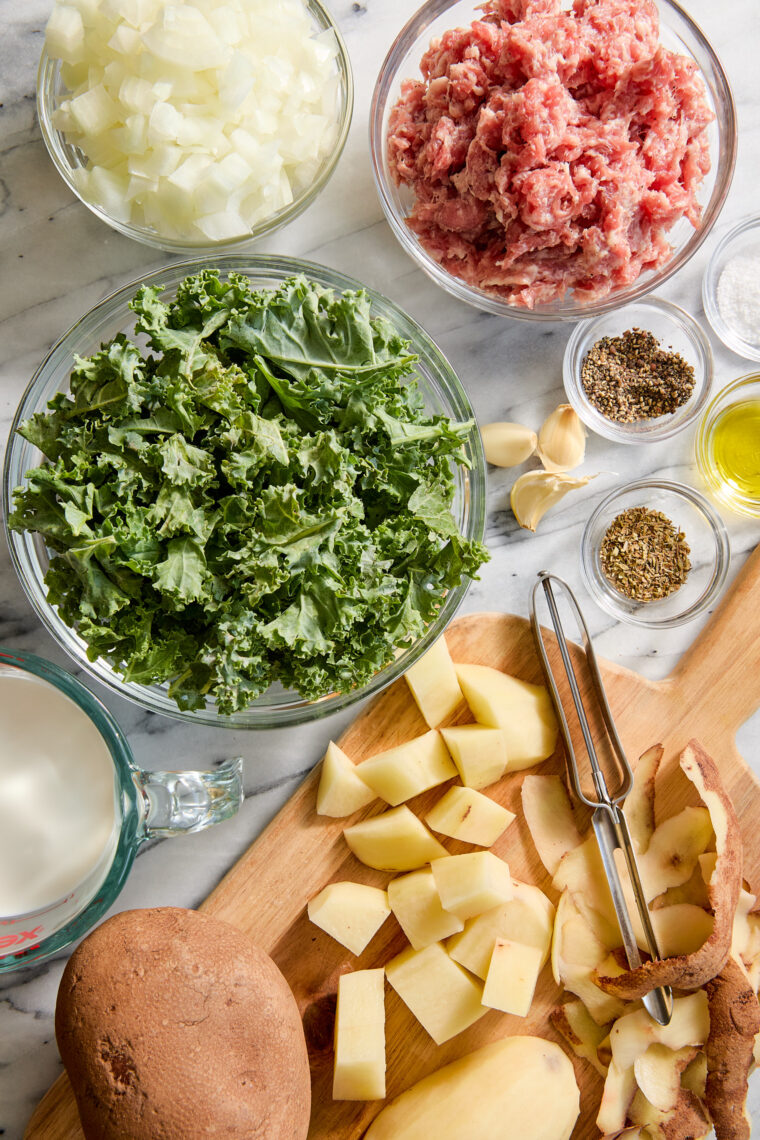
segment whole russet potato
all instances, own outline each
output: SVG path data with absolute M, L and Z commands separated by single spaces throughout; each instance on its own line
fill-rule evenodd
M 194 911 L 167 907 L 123 912 L 96 928 L 74 952 L 63 974 L 57 1000 L 55 1024 L 58 1045 L 75 1094 L 86 1140 L 192 1140 L 203 1137 L 239 1137 L 248 1140 L 304 1140 L 308 1133 L 311 1097 L 309 1064 L 300 1015 L 289 986 L 271 959 L 235 927 Z

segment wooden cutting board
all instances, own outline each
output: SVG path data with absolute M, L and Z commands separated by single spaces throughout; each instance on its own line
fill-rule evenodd
M 310 1052 L 313 1082 L 312 1140 L 358 1140 L 382 1105 L 332 1102 L 332 1032 L 337 979 L 343 971 L 381 966 L 406 943 L 392 916 L 358 960 L 306 920 L 305 902 L 331 880 L 351 879 L 383 886 L 390 876 L 365 868 L 353 858 L 341 836 L 343 822 L 316 817 L 314 807 L 319 771 L 315 770 L 204 903 L 202 909 L 245 930 L 271 954 L 289 981 L 301 1010 Z M 667 815 L 684 801 L 695 802 L 691 788 L 675 766 L 678 751 L 695 736 L 716 759 L 743 826 L 746 877 L 755 892 L 760 888 L 760 786 L 735 749 L 735 731 L 760 706 L 760 547 L 753 554 L 705 630 L 668 679 L 655 683 L 613 663 L 603 663 L 602 672 L 624 746 L 633 759 L 658 740 L 665 745 L 669 776 L 658 792 L 658 812 Z M 487 1042 L 509 1034 L 536 1034 L 555 1037 L 546 1016 L 560 996 L 548 968 L 543 971 L 530 1015 L 521 1019 L 491 1011 L 470 1029 L 438 1048 L 387 986 L 388 1095 L 393 1096 L 433 1070 Z M 458 618 L 446 634 L 454 661 L 492 665 L 530 681 L 541 680 L 529 624 L 521 617 L 486 613 Z M 426 730 L 403 679 L 381 694 L 344 734 L 340 744 L 356 762 Z M 521 774 L 508 775 L 488 793 L 519 814 L 494 849 L 508 861 L 515 877 L 541 885 L 556 900 L 519 812 Z M 46 1094 L 27 1127 L 26 1140 L 81 1140 L 82 1134 L 70 1085 L 63 1074 Z M 591 1140 L 599 1135 L 594 1123 L 601 1090 L 600 1080 L 586 1063 L 575 1061 L 582 1094 L 582 1112 L 573 1137 Z M 426 810 L 440 794 L 439 788 L 411 803 L 412 808 Z M 537 771 L 562 770 L 560 751 Z M 467 849 L 465 845 L 446 840 L 453 854 Z M 361 814 L 376 814 L 375 804 Z

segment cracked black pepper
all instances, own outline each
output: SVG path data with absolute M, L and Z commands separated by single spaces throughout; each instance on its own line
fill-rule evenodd
M 664 349 L 651 332 L 633 327 L 617 337 L 603 337 L 594 344 L 585 357 L 581 370 L 581 383 L 589 402 L 606 418 L 619 423 L 628 423 L 672 414 L 690 398 L 695 386 L 694 368 L 678 353 Z

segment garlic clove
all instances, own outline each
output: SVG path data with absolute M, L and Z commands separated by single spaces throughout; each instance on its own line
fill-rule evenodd
M 543 515 L 563 498 L 569 491 L 586 485 L 595 475 L 578 477 L 538 470 L 527 472 L 518 478 L 512 488 L 510 499 L 511 508 L 520 526 L 534 532 Z
M 538 438 L 535 432 L 521 424 L 509 422 L 497 422 L 487 424 L 480 429 L 487 461 L 493 465 L 506 468 L 518 465 L 528 459 L 536 450 Z
M 586 431 L 578 415 L 568 403 L 560 404 L 546 419 L 538 432 L 538 454 L 546 470 L 550 472 L 563 472 L 574 468 L 582 463 L 585 455 L 585 445 Z

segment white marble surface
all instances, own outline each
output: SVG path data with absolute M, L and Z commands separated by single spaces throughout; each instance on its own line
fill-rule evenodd
M 514 419 L 537 425 L 561 397 L 561 359 L 570 327 L 499 320 L 460 304 L 434 287 L 403 254 L 383 221 L 371 179 L 367 149 L 367 116 L 374 76 L 393 37 L 417 5 L 414 0 L 333 0 L 332 8 L 346 37 L 357 82 L 356 110 L 347 148 L 331 184 L 308 213 L 259 248 L 303 256 L 351 274 L 392 297 L 419 320 L 447 353 L 469 391 L 479 420 Z M 155 252 L 110 232 L 70 195 L 47 158 L 34 117 L 35 71 L 50 0 L 0 0 L 0 257 L 0 437 L 4 445 L 10 419 L 26 384 L 50 346 L 84 311 L 117 286 L 162 263 Z M 199 903 L 287 798 L 341 726 L 341 717 L 298 729 L 256 733 L 190 728 L 143 712 L 94 685 L 128 733 L 136 758 L 146 766 L 202 766 L 229 753 L 246 756 L 246 802 L 238 818 L 209 832 L 144 847 L 117 907 Z M 586 470 L 606 473 L 544 522 L 537 537 L 518 530 L 508 508 L 509 473 L 491 472 L 488 541 L 494 557 L 470 592 L 464 608 L 525 611 L 529 580 L 544 565 L 561 570 L 580 591 L 600 652 L 653 678 L 665 675 L 698 632 L 699 621 L 677 631 L 656 634 L 615 625 L 583 593 L 578 574 L 578 545 L 583 522 L 592 507 L 617 481 L 650 474 L 694 481 L 693 431 L 668 443 L 635 448 L 615 447 L 598 438 L 589 439 Z M 53 1033 L 53 1009 L 63 958 L 4 978 L 0 983 L 0 1137 L 18 1140 L 36 1102 L 61 1069 Z M 739 107 L 740 141 L 737 175 L 717 231 L 757 208 L 756 185 L 760 162 L 760 103 L 757 81 L 760 10 L 756 0 L 688 0 L 687 7 L 715 46 L 729 74 Z M 34 617 L 16 581 L 4 545 L 0 553 L 0 643 L 67 662 Z M 715 237 L 661 293 L 701 318 L 700 279 Z M 732 544 L 732 576 L 760 536 L 758 524 L 726 516 Z M 711 338 L 716 355 L 716 385 L 722 385 L 751 367 Z M 743 754 L 753 763 L 760 743 L 760 720 L 756 717 L 739 734 Z M 755 1081 L 754 1098 L 760 1121 L 760 1081 Z

